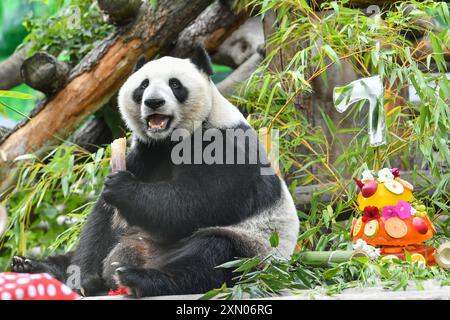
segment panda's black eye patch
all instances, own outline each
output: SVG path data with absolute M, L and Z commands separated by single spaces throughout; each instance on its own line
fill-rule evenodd
M 187 88 L 183 86 L 183 85 L 179 80 L 175 78 L 171 78 L 170 80 L 169 78 L 169 86 L 177 100 L 181 103 L 185 102 L 188 96 L 188 92 Z
M 149 85 L 149 81 L 150 80 L 146 79 L 141 83 L 140 88 L 142 89 L 146 89 Z
M 170 78 L 172 79 L 169 79 L 169 86 L 173 89 L 177 89 L 181 87 L 181 83 L 178 79 L 174 78 Z
M 147 79 L 146 79 L 141 82 L 141 83 L 133 92 L 132 97 L 133 101 L 138 104 L 141 104 L 142 100 L 143 94 L 145 90 L 149 85 L 150 81 Z

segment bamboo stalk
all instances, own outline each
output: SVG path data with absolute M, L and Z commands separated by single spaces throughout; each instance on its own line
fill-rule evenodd
M 357 257 L 368 256 L 364 252 L 351 250 L 343 251 L 345 250 L 338 250 L 336 251 L 305 251 L 300 253 L 300 259 L 303 263 L 307 265 L 318 266 L 328 266 L 331 264 L 337 264 L 351 260 Z
M 7 216 L 6 209 L 2 206 L 0 204 L 0 236 L 2 236 L 2 235 L 6 229 L 7 223 Z
M 112 172 L 123 171 L 127 170 L 126 169 L 126 152 L 127 142 L 126 138 L 121 138 L 114 140 L 111 144 L 111 150 L 112 154 L 111 161 L 111 168 Z
M 123 138 L 119 138 L 114 140 L 111 144 L 111 172 L 126 171 L 126 153 L 127 141 L 125 137 Z M 113 226 L 116 228 L 122 224 L 124 220 L 120 216 L 119 210 L 114 208 L 113 222 Z

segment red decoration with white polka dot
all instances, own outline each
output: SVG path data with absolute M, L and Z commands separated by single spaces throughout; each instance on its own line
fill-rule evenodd
M 79 296 L 66 285 L 60 282 L 46 273 L 34 274 L 16 273 L 6 272 L 4 273 L 0 273 L 0 300 L 74 300 L 79 299 Z

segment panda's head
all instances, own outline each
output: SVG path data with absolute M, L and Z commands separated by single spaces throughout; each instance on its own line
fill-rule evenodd
M 164 139 L 168 138 L 175 129 L 183 129 L 193 132 L 199 124 L 207 118 L 212 108 L 211 81 L 209 77 L 212 73 L 211 63 L 204 48 L 198 47 L 191 58 L 185 59 L 170 57 L 164 57 L 141 65 L 137 64 L 136 70 L 125 83 L 120 90 L 118 99 L 120 112 L 126 124 L 141 141 L 145 142 Z

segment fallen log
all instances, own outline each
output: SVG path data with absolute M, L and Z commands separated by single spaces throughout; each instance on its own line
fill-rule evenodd
M 50 98 L 36 115 L 10 134 L 1 142 L 0 153 L 3 158 L 0 162 L 0 190 L 4 189 L 14 178 L 10 171 L 13 160 L 20 155 L 30 153 L 40 154 L 47 147 L 65 140 L 90 115 L 110 100 L 130 74 L 136 61 L 143 53 L 148 58 L 154 58 L 161 48 L 165 47 L 192 21 L 209 5 L 210 1 L 206 0 L 176 1 L 160 0 L 156 8 L 149 8 L 148 2 L 143 3 L 135 21 L 123 29 L 103 41 L 74 68 L 64 89 Z
M 48 95 L 52 95 L 62 89 L 68 78 L 71 68 L 67 63 L 60 61 L 56 58 L 44 52 L 38 52 L 25 60 L 22 65 L 21 70 L 21 75 L 27 85 Z

